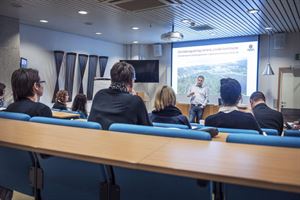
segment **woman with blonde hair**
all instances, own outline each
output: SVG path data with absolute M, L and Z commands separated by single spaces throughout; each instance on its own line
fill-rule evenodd
M 52 108 L 54 109 L 63 110 L 67 110 L 67 103 L 69 96 L 67 91 L 65 90 L 60 90 L 56 93 L 56 97 L 55 102 Z
M 152 122 L 166 123 L 181 124 L 186 125 L 190 128 L 192 127 L 191 126 L 186 116 L 182 115 L 181 111 L 175 106 L 176 104 L 176 97 L 175 93 L 171 87 L 165 85 L 159 88 L 156 93 L 154 105 L 154 109 L 150 115 L 150 120 L 151 118 Z

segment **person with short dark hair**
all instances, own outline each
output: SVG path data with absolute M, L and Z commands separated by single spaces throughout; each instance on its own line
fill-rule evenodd
M 252 114 L 239 111 L 237 105 L 241 97 L 241 86 L 238 81 L 234 79 L 229 78 L 224 80 L 220 88 L 221 98 L 224 105 L 220 108 L 218 113 L 207 117 L 205 121 L 205 125 L 208 126 L 227 128 L 246 129 L 257 130 L 261 134 L 263 134 L 257 122 Z
M 187 97 L 190 97 L 190 101 L 189 120 L 190 122 L 194 122 L 199 123 L 199 120 L 202 119 L 203 112 L 205 107 L 208 102 L 208 89 L 205 85 L 204 87 L 204 76 L 200 75 L 199 75 L 196 80 L 196 85 L 191 86 L 189 89 Z
M 43 91 L 43 85 L 44 81 L 41 81 L 37 70 L 29 68 L 21 68 L 15 71 L 14 71 L 11 78 L 11 82 L 13 94 L 14 102 L 7 107 L 6 112 L 13 112 L 24 113 L 30 115 L 31 117 L 35 116 L 52 117 L 52 113 L 50 108 L 44 104 L 37 102 L 40 95 L 42 95 L 41 91 Z
M 67 107 L 67 102 L 69 98 L 68 91 L 64 90 L 60 90 L 56 93 L 56 97 L 55 102 L 52 108 L 54 109 L 61 110 L 68 110 Z
M 191 128 L 191 126 L 186 116 L 182 115 L 181 111 L 175 106 L 176 104 L 176 96 L 174 91 L 171 87 L 167 86 L 163 86 L 158 89 L 156 93 L 154 105 L 154 109 L 150 115 L 150 118 L 152 122 L 166 123 L 179 124 L 185 125 Z
M 85 119 L 87 118 L 87 111 L 86 109 L 87 99 L 86 95 L 82 94 L 77 94 L 74 99 L 72 106 L 72 111 L 78 112 L 80 114 L 80 118 Z
M 4 97 L 6 85 L 0 82 L 0 108 L 4 107 Z
M 103 129 L 107 130 L 112 123 L 122 123 L 144 125 L 152 125 L 152 124 L 148 116 L 147 110 L 143 101 L 139 96 L 134 95 L 130 94 L 133 92 L 133 83 L 135 79 L 135 71 L 132 65 L 125 62 L 118 62 L 113 65 L 110 72 L 111 78 L 111 84 L 109 88 L 98 91 L 94 97 L 88 121 L 92 121 L 97 122 L 101 124 Z
M 278 130 L 278 133 L 281 134 L 283 130 L 283 116 L 281 112 L 276 111 L 272 109 L 266 105 L 266 100 L 265 96 L 262 92 L 258 91 L 255 91 L 250 97 L 250 102 L 252 109 L 254 115 L 260 127 L 265 128 L 269 128 Z

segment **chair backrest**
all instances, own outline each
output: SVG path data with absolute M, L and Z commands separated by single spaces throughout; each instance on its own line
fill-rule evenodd
M 300 130 L 284 130 L 284 136 L 295 137 L 300 137 Z
M 259 132 L 255 130 L 243 129 L 226 128 L 218 128 L 219 132 L 229 133 L 244 134 L 250 134 L 259 135 Z
M 279 135 L 278 130 L 274 129 L 264 128 L 262 128 L 260 129 L 268 135 L 278 136 Z
M 59 125 L 75 127 L 83 128 L 96 129 L 102 129 L 101 125 L 100 124 L 95 122 L 91 122 L 76 120 L 58 119 L 57 118 L 39 117 L 33 117 L 29 120 L 32 122 L 44 123 L 49 124 Z
M 276 146 L 283 147 L 287 147 L 300 148 L 300 138 L 283 137 L 273 136 L 254 135 L 250 135 L 232 134 L 227 137 L 226 142 L 233 143 L 253 144 L 257 145 Z
M 187 125 L 180 124 L 164 123 L 153 122 L 153 126 L 157 127 L 172 128 L 186 129 L 190 129 L 189 128 Z
M 41 199 L 64 199 L 81 200 L 85 199 L 92 200 L 107 200 L 103 196 L 107 195 L 106 175 L 104 170 L 104 166 L 100 164 L 93 163 L 70 159 L 63 158 L 59 157 L 47 157 L 38 155 L 38 159 L 41 167 L 43 171 L 43 186 L 41 190 Z
M 29 115 L 23 113 L 7 112 L 3 111 L 1 112 L 0 113 L 0 118 L 12 119 L 17 120 L 25 121 L 29 121 L 30 117 Z
M 207 140 L 211 140 L 211 137 L 209 133 L 201 131 L 196 131 L 189 129 L 164 128 L 151 126 L 135 125 L 129 124 L 113 123 L 109 128 L 109 130 L 114 131 L 129 133 L 143 134 L 146 135 L 154 135 L 159 136 L 170 137 L 183 138 L 190 139 Z
M 0 185 L 6 188 L 13 190 L 32 196 L 34 195 L 34 190 L 33 185 L 31 185 L 29 174 L 31 167 L 34 167 L 34 161 L 32 153 L 25 151 L 6 147 L 0 146 Z
M 123 200 L 167 200 L 165 199 L 180 200 L 184 199 L 193 200 L 203 199 L 212 200 L 212 184 L 210 181 L 200 180 L 172 175 L 162 174 L 137 170 L 130 169 L 118 167 L 113 167 L 113 170 L 115 178 L 115 182 L 120 188 L 120 199 Z
M 226 200 L 263 200 L 267 199 L 274 200 L 295 200 L 300 199 L 300 193 L 296 193 L 281 191 L 276 190 L 266 189 L 251 187 L 229 184 L 224 184 L 223 189 L 224 187 L 224 196 Z

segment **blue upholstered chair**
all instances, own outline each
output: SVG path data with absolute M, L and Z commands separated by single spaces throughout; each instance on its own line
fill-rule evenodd
M 212 185 L 211 181 L 198 180 L 196 179 L 177 176 L 144 171 L 124 168 L 118 167 L 113 167 L 113 170 L 115 178 L 115 182 L 120 188 L 120 200 L 165 200 L 169 199 L 172 200 L 181 200 L 185 199 L 192 200 L 196 200 L 200 199 L 211 200 L 212 198 Z
M 253 135 L 244 135 L 238 134 L 240 135 L 234 134 L 232 134 L 227 137 L 226 141 L 230 143 L 237 143 L 250 144 L 261 145 L 274 146 L 285 147 L 296 148 L 300 148 L 300 138 L 283 137 L 273 136 Z
M 0 185 L 6 188 L 13 190 L 32 196 L 34 196 L 34 176 L 33 171 L 35 164 L 33 154 L 29 152 L 21 150 L 0 146 Z
M 259 200 L 269 199 L 276 200 L 295 200 L 300 199 L 300 194 L 298 193 L 285 192 L 281 191 L 266 189 L 251 187 L 242 186 L 230 184 L 224 184 L 224 192 L 226 200 L 241 200 L 239 199 L 248 200 L 254 200 L 252 199 Z M 227 142 L 234 143 L 252 144 L 259 145 L 286 147 L 300 148 L 300 138 L 295 138 L 283 137 L 273 136 L 251 135 L 242 135 L 232 134 L 227 137 Z
M 274 129 L 264 128 L 262 128 L 260 129 L 268 135 L 279 136 L 281 133 L 279 135 L 278 130 Z
M 9 112 L 2 111 L 1 113 L 0 111 L 0 118 L 12 119 L 17 120 L 25 121 L 29 121 L 30 117 L 29 115 L 23 113 L 19 113 Z
M 33 154 L 30 152 L 25 151 L 6 147 L 0 146 L 0 185 L 6 188 L 13 190 L 32 196 L 34 196 L 34 173 L 35 160 Z M 27 121 L 31 118 L 29 115 L 21 113 L 6 112 L 2 111 L 4 112 L 0 112 L 0 118 L 12 119 L 15 120 Z
M 284 136 L 295 137 L 300 137 L 300 130 L 284 130 Z
M 179 124 L 163 123 L 153 122 L 153 126 L 157 127 L 170 128 L 186 129 L 190 129 L 189 128 L 187 125 Z
M 212 190 L 211 181 L 199 181 L 196 179 L 156 173 L 130 169 L 119 167 L 113 167 L 115 182 L 120 188 L 120 200 L 154 200 L 173 199 L 171 200 L 187 199 L 191 200 L 196 199 L 211 199 Z M 109 130 L 122 132 L 161 136 L 193 139 L 206 140 L 210 140 L 211 138 L 209 134 L 205 132 L 182 129 L 170 129 L 158 127 L 124 124 L 112 124 L 109 129 Z
M 35 122 L 42 123 L 58 125 L 67 126 L 83 128 L 98 129 L 102 129 L 101 125 L 100 124 L 95 122 L 91 122 L 76 120 L 59 119 L 55 118 L 39 117 L 33 117 L 29 120 L 32 122 Z
M 108 191 L 106 179 L 107 179 L 103 165 L 99 164 L 64 158 L 58 157 L 51 157 L 43 158 L 43 156 L 38 155 L 38 159 L 41 167 L 43 171 L 43 187 L 40 192 L 42 200 L 64 200 L 68 199 L 77 200 L 106 200 L 107 192 Z
M 197 131 L 189 129 L 177 129 L 156 127 L 139 125 L 125 124 L 117 123 L 113 123 L 109 128 L 109 130 L 114 131 L 129 133 L 134 133 L 138 134 L 151 135 L 161 136 L 168 137 L 173 137 L 191 139 L 207 140 L 211 140 L 211 137 L 209 133 L 201 131 Z
M 226 128 L 225 128 L 218 128 L 219 132 L 229 133 L 244 134 L 251 134 L 258 135 L 259 133 L 259 132 L 255 130 L 243 129 Z

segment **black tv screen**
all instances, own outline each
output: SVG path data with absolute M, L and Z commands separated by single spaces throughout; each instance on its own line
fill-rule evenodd
M 141 82 L 159 82 L 159 60 L 120 60 L 130 64 L 134 67 L 136 75 L 136 79 L 135 82 Z
M 27 68 L 28 62 L 26 58 L 21 57 L 20 60 L 20 68 Z

